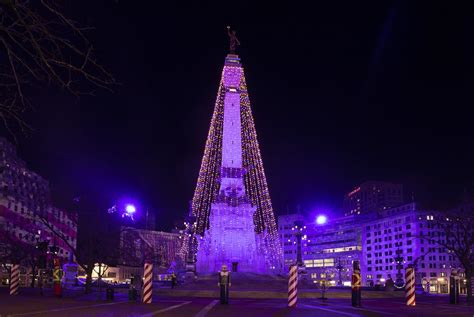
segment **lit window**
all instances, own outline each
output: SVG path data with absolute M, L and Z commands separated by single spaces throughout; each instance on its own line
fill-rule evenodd
M 330 259 L 324 259 L 324 265 L 325 267 L 329 267 L 334 266 L 334 259 L 332 258 Z

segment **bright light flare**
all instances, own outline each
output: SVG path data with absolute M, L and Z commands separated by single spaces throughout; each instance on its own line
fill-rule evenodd
M 327 221 L 327 217 L 324 215 L 319 215 L 318 217 L 317 215 L 316 222 L 318 225 L 322 225 L 326 223 Z
M 125 208 L 125 210 L 128 214 L 132 214 L 136 212 L 136 208 L 135 206 L 131 204 L 127 204 Z

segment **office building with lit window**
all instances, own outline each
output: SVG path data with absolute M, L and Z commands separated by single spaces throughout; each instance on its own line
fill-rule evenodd
M 371 213 L 377 213 L 390 208 L 396 207 L 404 203 L 403 196 L 403 186 L 400 184 L 395 184 L 387 182 L 373 181 L 367 181 L 354 188 L 351 192 L 347 193 L 344 197 L 343 204 L 343 210 L 345 215 L 357 215 Z
M 298 214 L 292 215 L 280 216 L 278 221 L 282 242 L 285 266 L 288 270 L 288 266 L 297 262 L 298 256 L 298 245 L 301 245 L 301 257 L 307 276 L 317 283 L 325 282 L 330 285 L 350 285 L 352 261 L 361 259 L 361 235 L 360 226 L 354 226 L 354 216 L 335 218 L 318 216 L 318 221 L 308 221 Z
M 415 202 L 386 210 L 376 219 L 362 224 L 362 251 L 361 272 L 362 282 L 364 286 L 385 285 L 387 280 L 392 279 L 397 287 L 402 287 L 406 267 L 410 264 L 415 267 L 417 285 L 423 285 L 425 290 L 434 293 L 447 293 L 450 273 L 452 269 L 460 267 L 454 255 L 430 239 L 432 237 L 440 238 L 444 235 L 434 223 L 433 212 L 418 209 Z M 398 286 L 397 279 L 402 280 Z
M 72 258 L 71 247 L 75 249 L 77 238 L 77 215 L 55 207 L 50 202 L 49 182 L 36 173 L 28 169 L 24 161 L 18 157 L 14 145 L 5 139 L 0 137 L 0 242 L 4 250 L 11 249 L 13 254 L 28 250 L 39 242 L 48 241 L 51 252 L 53 252 L 65 262 Z

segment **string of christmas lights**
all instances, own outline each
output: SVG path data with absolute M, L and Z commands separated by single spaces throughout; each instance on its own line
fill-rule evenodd
M 252 202 L 257 208 L 254 216 L 255 228 L 256 232 L 263 235 L 264 247 L 264 251 L 268 260 L 274 268 L 280 269 L 282 266 L 282 251 L 268 187 L 265 174 L 255 127 L 250 105 L 250 101 L 244 76 L 242 76 L 240 85 L 241 97 L 241 112 L 242 132 L 241 130 L 243 153 L 242 151 L 243 167 L 247 172 L 244 176 L 244 180 L 247 194 Z
M 220 172 L 222 157 L 222 142 L 224 115 L 224 105 L 225 89 L 223 83 L 224 70 L 223 71 L 213 115 L 211 120 L 211 124 L 206 143 L 203 157 L 197 183 L 192 202 L 192 213 L 196 218 L 197 223 L 195 233 L 202 236 L 205 230 L 209 228 L 209 216 L 211 205 L 214 202 L 219 190 L 220 182 Z
M 216 101 L 199 174 L 192 202 L 192 213 L 196 218 L 194 233 L 203 236 L 205 231 L 209 228 L 209 218 L 212 204 L 216 202 L 219 193 L 221 176 L 223 132 L 224 118 L 224 100 L 227 92 L 223 82 L 235 79 L 235 74 L 239 74 L 240 80 L 231 85 L 238 88 L 240 96 L 240 114 L 241 124 L 242 158 L 243 175 L 246 195 L 256 210 L 254 217 L 255 232 L 259 241 L 259 251 L 264 253 L 267 263 L 271 269 L 282 269 L 282 252 L 269 192 L 258 142 L 243 70 L 240 64 L 230 66 L 226 64 L 222 73 Z M 184 256 L 187 252 L 196 252 L 190 249 L 190 239 L 184 237 L 180 255 Z M 231 88 L 232 92 L 236 92 L 236 88 Z M 223 77 L 227 74 L 227 78 Z

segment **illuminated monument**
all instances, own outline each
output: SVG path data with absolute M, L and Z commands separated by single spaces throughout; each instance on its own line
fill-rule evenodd
M 243 70 L 239 57 L 235 54 L 236 37 L 229 32 L 231 39 L 231 53 L 226 57 L 206 145 L 196 188 L 192 202 L 192 213 L 196 220 L 194 231 L 197 237 L 197 272 L 202 273 L 219 271 L 223 263 L 234 271 L 261 273 L 279 272 L 282 266 L 282 252 L 260 152 Z

